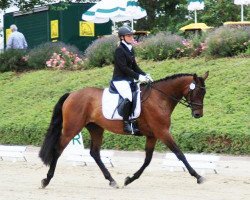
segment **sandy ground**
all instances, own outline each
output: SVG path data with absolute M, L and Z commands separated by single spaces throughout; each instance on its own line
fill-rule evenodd
M 74 166 L 63 158 L 59 161 L 55 175 L 50 184 L 46 189 L 39 189 L 41 179 L 45 178 L 48 168 L 43 165 L 37 156 L 39 149 L 34 147 L 28 147 L 26 154 L 27 162 L 18 161 L 14 162 L 7 160 L 0 161 L 0 199 L 3 200 L 63 200 L 87 199 L 114 200 L 146 200 L 151 199 L 156 200 L 171 199 L 178 200 L 250 200 L 250 157 L 243 157 L 221 156 L 217 169 L 219 174 L 215 174 L 211 171 L 206 171 L 204 176 L 207 180 L 204 184 L 198 185 L 195 179 L 186 172 L 180 171 L 171 172 L 162 166 L 164 154 L 156 153 L 150 165 L 145 171 L 140 178 L 126 187 L 122 187 L 125 177 L 130 176 L 141 166 L 144 159 L 144 152 L 123 152 L 115 151 L 112 160 L 115 166 L 113 169 L 109 164 L 107 166 L 114 178 L 121 187 L 120 189 L 115 189 L 110 187 L 97 166 L 93 163 L 90 163 L 86 166 Z

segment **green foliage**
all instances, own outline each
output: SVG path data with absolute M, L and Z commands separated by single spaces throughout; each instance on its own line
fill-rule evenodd
M 12 49 L 8 50 L 4 51 L 6 52 L 0 53 L 0 64 L 1 62 L 0 68 L 0 72 L 13 71 L 22 71 L 27 69 L 28 68 L 28 64 L 27 64 L 25 56 L 26 52 L 23 50 L 19 50 Z
M 247 48 L 245 54 L 245 55 L 250 56 L 250 40 L 247 42 L 243 44 L 247 46 Z
M 250 90 L 249 79 L 248 75 L 249 71 L 250 59 L 240 58 L 227 58 L 212 60 L 207 60 L 203 58 L 192 59 L 182 58 L 178 60 L 174 59 L 160 62 L 146 61 L 139 63 L 141 68 L 152 76 L 156 80 L 172 74 L 181 73 L 196 73 L 202 76 L 205 71 L 209 70 L 210 74 L 206 82 L 207 92 L 204 104 L 204 117 L 199 119 L 192 118 L 190 110 L 180 105 L 177 106 L 172 116 L 171 131 L 176 142 L 184 151 L 201 152 L 211 152 L 241 154 L 250 154 L 250 128 L 249 124 L 250 102 L 249 96 Z M 47 129 L 49 125 L 53 108 L 60 96 L 67 92 L 74 91 L 84 87 L 90 86 L 103 88 L 108 86 L 110 80 L 112 75 L 113 67 L 100 68 L 81 71 L 55 71 L 47 70 L 35 71 L 27 73 L 17 74 L 10 72 L 0 73 L 0 83 L 1 87 L 0 94 L 0 144 L 25 144 L 40 145 L 42 142 Z M 113 134 L 105 131 L 103 148 L 108 148 L 124 150 L 143 150 L 145 145 L 145 137 L 122 136 Z M 85 128 L 83 132 L 85 147 L 90 147 L 90 137 Z M 159 151 L 167 150 L 165 146 L 159 142 L 156 149 Z
M 204 32 L 202 32 L 201 35 L 196 35 L 196 34 L 189 37 L 191 38 L 189 38 L 192 42 L 193 47 L 196 48 L 200 47 L 200 44 L 205 42 L 206 38 L 208 33 Z
M 187 10 L 188 1 L 184 0 L 169 1 L 163 0 L 152 1 L 146 0 L 138 0 L 140 6 L 144 8 L 147 12 L 147 18 L 139 19 L 135 25 L 136 30 L 150 30 L 167 31 L 175 32 L 179 30 L 179 28 L 189 23 L 194 22 L 194 13 Z M 204 10 L 197 11 L 198 18 L 198 22 L 202 22 L 206 23 L 210 26 L 216 27 L 221 26 L 223 22 L 230 21 L 240 21 L 240 6 L 234 4 L 232 0 L 223 0 L 219 1 L 211 0 L 204 0 L 205 6 Z M 24 10 L 28 10 L 32 9 L 36 5 L 46 5 L 49 3 L 53 2 L 53 0 L 33 0 L 31 1 L 15 1 L 15 5 Z M 57 10 L 62 10 L 67 8 L 68 3 L 72 2 L 72 0 L 61 0 L 60 4 L 51 6 L 52 9 Z M 0 9 L 4 10 L 9 7 L 13 4 L 13 0 L 0 0 Z M 244 12 L 245 20 L 249 22 L 250 16 L 250 6 L 244 6 Z M 86 0 L 82 0 L 79 2 L 87 2 Z M 192 18 L 191 20 L 187 20 L 187 17 Z M 89 2 L 97 2 L 93 0 Z
M 187 20 L 185 18 L 188 14 L 187 5 L 187 1 L 185 0 L 171 1 L 162 0 L 154 1 L 143 0 L 139 0 L 140 5 L 147 11 L 147 18 L 140 19 L 136 25 L 136 30 L 153 30 L 164 31 L 168 30 L 169 31 L 175 32 L 177 31 L 179 26 L 177 25 L 180 23 L 184 23 L 182 22 Z
M 28 64 L 31 69 L 42 69 L 46 67 L 46 61 L 47 61 L 52 57 L 53 53 L 60 53 L 62 48 L 67 48 L 70 52 L 77 53 L 80 51 L 75 47 L 71 45 L 68 45 L 62 42 L 58 42 L 54 43 L 50 42 L 47 42 L 40 45 L 39 45 L 31 50 L 30 51 L 28 54 L 28 61 L 27 59 Z
M 96 40 L 86 49 L 85 53 L 86 59 L 87 57 L 87 62 L 86 64 L 87 68 L 98 67 L 103 67 L 104 65 L 108 65 L 114 63 L 114 53 L 118 43 L 118 37 L 113 35 L 109 36 L 105 36 L 100 38 Z
M 189 48 L 185 48 L 187 47 L 183 44 L 183 38 L 177 35 L 172 34 L 168 32 L 160 32 L 155 35 L 151 35 L 151 37 L 146 38 L 143 42 L 136 46 L 136 51 L 139 57 L 143 59 L 151 59 L 156 61 L 160 61 L 165 59 L 174 58 L 178 58 L 183 56 L 189 54 Z
M 0 3 L 0 9 L 6 10 L 5 9 L 10 7 L 14 5 L 21 9 L 19 10 L 26 11 L 30 11 L 32 9 L 36 6 L 46 5 L 56 2 L 53 0 L 36 0 L 28 1 L 20 0 L 22 1 L 10 0 L 1 0 Z M 63 8 L 70 2 L 72 2 L 72 0 L 60 0 L 60 1 L 62 5 L 57 7 L 61 8 Z M 80 0 L 83 1 L 85 0 Z
M 212 32 L 208 34 L 206 41 L 206 45 L 207 47 L 205 51 L 205 52 L 208 56 L 215 57 L 222 57 L 233 56 L 237 55 L 246 51 L 247 47 L 245 44 L 250 39 L 250 35 L 249 31 L 247 31 L 241 28 L 237 28 L 221 27 Z
M 173 32 L 177 32 L 181 27 L 194 22 L 194 13 L 187 10 L 188 1 L 184 0 L 173 1 L 159 0 L 157 1 L 139 0 L 141 6 L 147 10 L 147 17 L 137 21 L 139 22 L 135 25 L 137 30 L 156 30 L 160 31 L 167 30 Z M 217 27 L 221 26 L 224 22 L 229 21 L 240 21 L 240 6 L 234 4 L 232 0 L 214 1 L 216 0 L 204 0 L 205 5 L 204 10 L 198 10 L 197 13 L 198 22 L 203 22 L 210 26 Z M 245 20 L 249 22 L 250 16 L 250 10 L 249 6 L 244 6 L 244 12 Z M 157 15 L 154 13 L 158 13 Z
M 205 0 L 204 2 L 205 4 L 204 11 L 202 11 L 198 12 L 198 19 L 200 19 L 199 21 L 203 22 L 209 25 L 209 26 L 218 27 L 222 25 L 223 25 L 224 22 L 231 21 L 240 21 L 240 7 L 239 5 L 235 5 L 232 0 L 215 1 L 213 0 Z M 247 9 L 244 14 L 245 14 L 246 17 L 248 13 Z

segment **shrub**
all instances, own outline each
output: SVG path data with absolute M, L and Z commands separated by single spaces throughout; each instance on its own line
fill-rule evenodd
M 249 41 L 244 43 L 244 44 L 246 47 L 247 48 L 245 52 L 245 55 L 250 56 L 250 39 Z
M 250 38 L 250 33 L 245 30 L 241 28 L 237 28 L 221 27 L 212 32 L 208 34 L 208 36 L 206 40 L 206 45 L 207 47 L 205 52 L 207 56 L 214 57 L 225 57 L 238 55 L 238 54 L 246 51 L 247 50 L 247 46 L 243 44 L 246 43 Z
M 95 67 L 103 67 L 104 65 L 108 65 L 114 63 L 114 53 L 117 46 L 118 40 L 118 39 L 116 36 L 112 35 L 111 36 L 103 37 L 96 40 L 86 49 L 85 54 L 85 55 L 87 59 L 86 67 L 88 68 Z
M 192 47 L 186 40 L 184 44 L 183 42 L 183 38 L 177 35 L 171 34 L 167 32 L 159 32 L 157 34 L 145 39 L 141 44 L 137 45 L 136 49 L 139 56 L 143 59 L 149 59 L 158 60 L 158 61 L 170 58 L 178 58 L 187 55 L 189 55 L 192 50 Z
M 64 47 L 63 47 L 59 53 L 53 53 L 52 57 L 47 61 L 46 62 L 46 66 L 50 68 L 59 69 L 69 69 L 73 70 L 74 69 L 78 69 L 83 68 L 84 64 L 82 59 L 76 54 L 73 53 L 69 51 Z
M 0 72 L 13 71 L 22 71 L 28 69 L 28 63 L 27 65 L 25 54 L 27 53 L 23 50 L 19 50 L 11 49 L 10 50 L 6 50 L 6 51 L 0 54 L 0 64 L 1 62 L 0 68 Z
M 190 56 L 193 57 L 194 57 L 198 56 L 202 54 L 206 48 L 206 44 L 205 42 L 207 35 L 207 34 L 208 33 L 204 32 L 200 35 L 192 35 L 194 36 L 190 38 L 190 41 L 192 45 L 193 51 Z
M 63 47 L 67 48 L 70 52 L 77 53 L 79 53 L 79 51 L 76 47 L 69 45 L 67 45 L 61 42 L 54 43 L 50 42 L 47 42 L 40 45 L 39 45 L 31 50 L 30 51 L 28 54 L 28 65 L 33 69 L 41 69 L 46 67 L 46 61 L 47 61 L 52 57 L 53 53 L 60 53 L 60 52 Z

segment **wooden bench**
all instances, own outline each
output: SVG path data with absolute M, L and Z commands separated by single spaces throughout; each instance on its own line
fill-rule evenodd
M 189 163 L 194 169 L 211 170 L 213 170 L 217 175 L 217 170 L 216 168 L 218 160 L 219 162 L 220 157 L 215 155 L 196 154 L 185 154 L 186 158 Z M 173 169 L 182 168 L 184 172 L 186 169 L 186 168 L 182 161 L 178 160 L 178 159 L 175 154 L 171 153 L 167 153 L 164 159 L 163 163 L 163 167 L 164 167 L 170 168 L 171 172 L 175 170 Z
M 25 161 L 27 161 L 27 160 L 24 155 L 24 151 L 25 152 L 27 147 L 25 146 L 10 146 L 0 145 L 0 158 L 2 161 L 4 157 L 9 158 L 14 158 L 16 160 L 20 158 Z

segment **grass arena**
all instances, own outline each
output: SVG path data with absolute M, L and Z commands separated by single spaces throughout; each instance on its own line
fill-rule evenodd
M 117 189 L 110 187 L 98 167 L 95 163 L 87 163 L 87 166 L 78 165 L 68 162 L 62 156 L 59 160 L 55 174 L 49 186 L 44 189 L 40 189 L 41 180 L 47 172 L 48 167 L 44 166 L 38 157 L 39 148 L 35 147 L 28 147 L 25 156 L 28 162 L 3 159 L 0 163 L 0 182 L 1 194 L 0 199 L 19 200 L 38 200 L 42 199 L 53 200 L 77 199 L 128 200 L 157 199 L 194 200 L 198 199 L 211 200 L 248 200 L 250 197 L 250 157 L 223 156 L 221 155 L 216 168 L 218 175 L 211 170 L 198 170 L 206 179 L 205 183 L 201 184 L 197 184 L 195 179 L 188 174 L 190 173 L 179 170 L 172 171 L 162 166 L 165 154 L 161 153 L 155 153 L 151 163 L 139 179 L 127 186 L 123 188 L 124 179 L 137 171 L 142 164 L 144 159 L 144 152 L 135 152 L 115 151 L 112 160 L 114 167 L 106 165 L 117 182 L 120 187 Z

